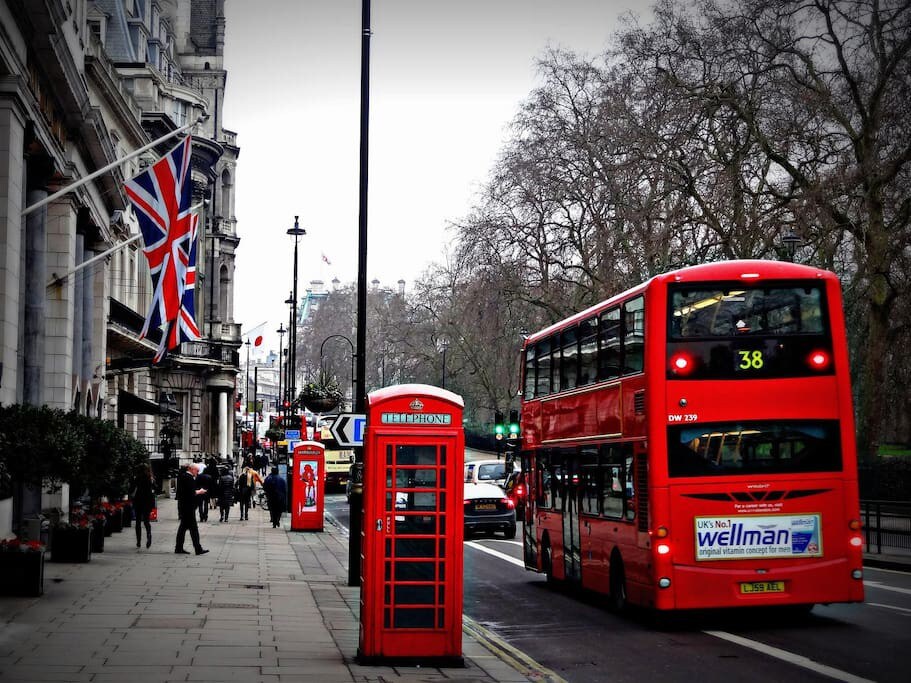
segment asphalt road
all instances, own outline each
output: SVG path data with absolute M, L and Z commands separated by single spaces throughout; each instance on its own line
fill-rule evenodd
M 805 618 L 779 612 L 717 612 L 688 615 L 664 630 L 653 628 L 645 614 L 615 615 L 596 596 L 547 586 L 543 577 L 522 568 L 520 540 L 509 541 L 499 538 L 473 538 L 465 542 L 464 614 L 570 683 L 594 683 L 650 680 L 716 682 L 742 681 L 783 682 L 831 681 L 905 683 L 910 679 L 903 657 L 911 648 L 911 574 L 870 568 L 865 569 L 866 603 L 859 605 L 818 606 Z M 343 496 L 327 496 L 327 510 L 347 527 L 348 509 Z

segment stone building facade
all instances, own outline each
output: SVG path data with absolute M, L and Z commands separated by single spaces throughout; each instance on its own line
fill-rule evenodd
M 234 395 L 239 364 L 240 328 L 233 320 L 234 255 L 239 243 L 234 214 L 234 181 L 239 150 L 235 133 L 224 128 L 224 0 L 0 0 L 0 402 L 51 406 L 118 421 L 154 451 L 164 410 L 182 423 L 178 452 L 184 462 L 210 454 L 232 456 Z M 138 236 L 138 226 L 123 189 L 124 182 L 172 148 L 182 138 L 181 128 L 192 123 L 193 204 L 200 217 L 195 314 L 203 339 L 182 345 L 157 366 L 151 362 L 158 339 L 155 333 L 142 340 L 139 335 L 151 298 L 151 279 Z M 0 499 L 0 537 L 8 529 L 11 503 Z M 48 503 L 36 499 L 25 502 L 25 515 Z M 156 139 L 161 142 L 140 155 L 124 160 Z M 57 197 L 54 193 L 90 178 L 87 182 Z

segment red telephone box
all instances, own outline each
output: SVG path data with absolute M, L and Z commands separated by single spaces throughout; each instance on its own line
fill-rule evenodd
M 304 441 L 295 446 L 292 457 L 292 466 L 290 474 L 291 484 L 291 531 L 322 531 L 324 527 L 323 519 L 324 509 L 323 483 L 325 479 L 325 449 L 322 443 L 310 441 Z
M 427 385 L 413 384 L 388 387 L 369 394 L 365 437 L 361 577 L 361 607 L 358 661 L 365 664 L 414 664 L 462 667 L 463 533 L 463 491 L 464 435 L 462 424 L 463 398 L 451 392 Z

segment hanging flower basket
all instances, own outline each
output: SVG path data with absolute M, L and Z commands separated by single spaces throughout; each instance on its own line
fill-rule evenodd
M 341 402 L 343 395 L 337 380 L 325 374 L 321 374 L 318 380 L 306 384 L 302 389 L 300 395 L 300 402 L 313 413 L 324 413 L 335 409 Z
M 14 540 L 0 542 L 0 575 L 3 579 L 0 583 L 0 594 L 37 597 L 43 595 L 44 573 L 44 563 L 45 559 L 44 546 L 36 541 L 24 542 Z
M 339 403 L 338 399 L 327 397 L 316 397 L 302 400 L 307 409 L 314 413 L 325 413 L 331 411 L 337 407 Z

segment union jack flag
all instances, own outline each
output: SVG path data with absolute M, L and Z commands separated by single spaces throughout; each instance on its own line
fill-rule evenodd
M 159 362 L 167 350 L 176 347 L 183 341 L 200 338 L 194 318 L 193 296 L 195 284 L 196 231 L 197 219 L 190 212 L 192 181 L 190 177 L 191 137 L 187 136 L 183 141 L 153 165 L 127 182 L 124 188 L 134 207 L 142 236 L 144 253 L 149 265 L 153 288 L 152 302 L 140 335 L 143 339 L 151 329 L 165 328 L 154 361 Z

